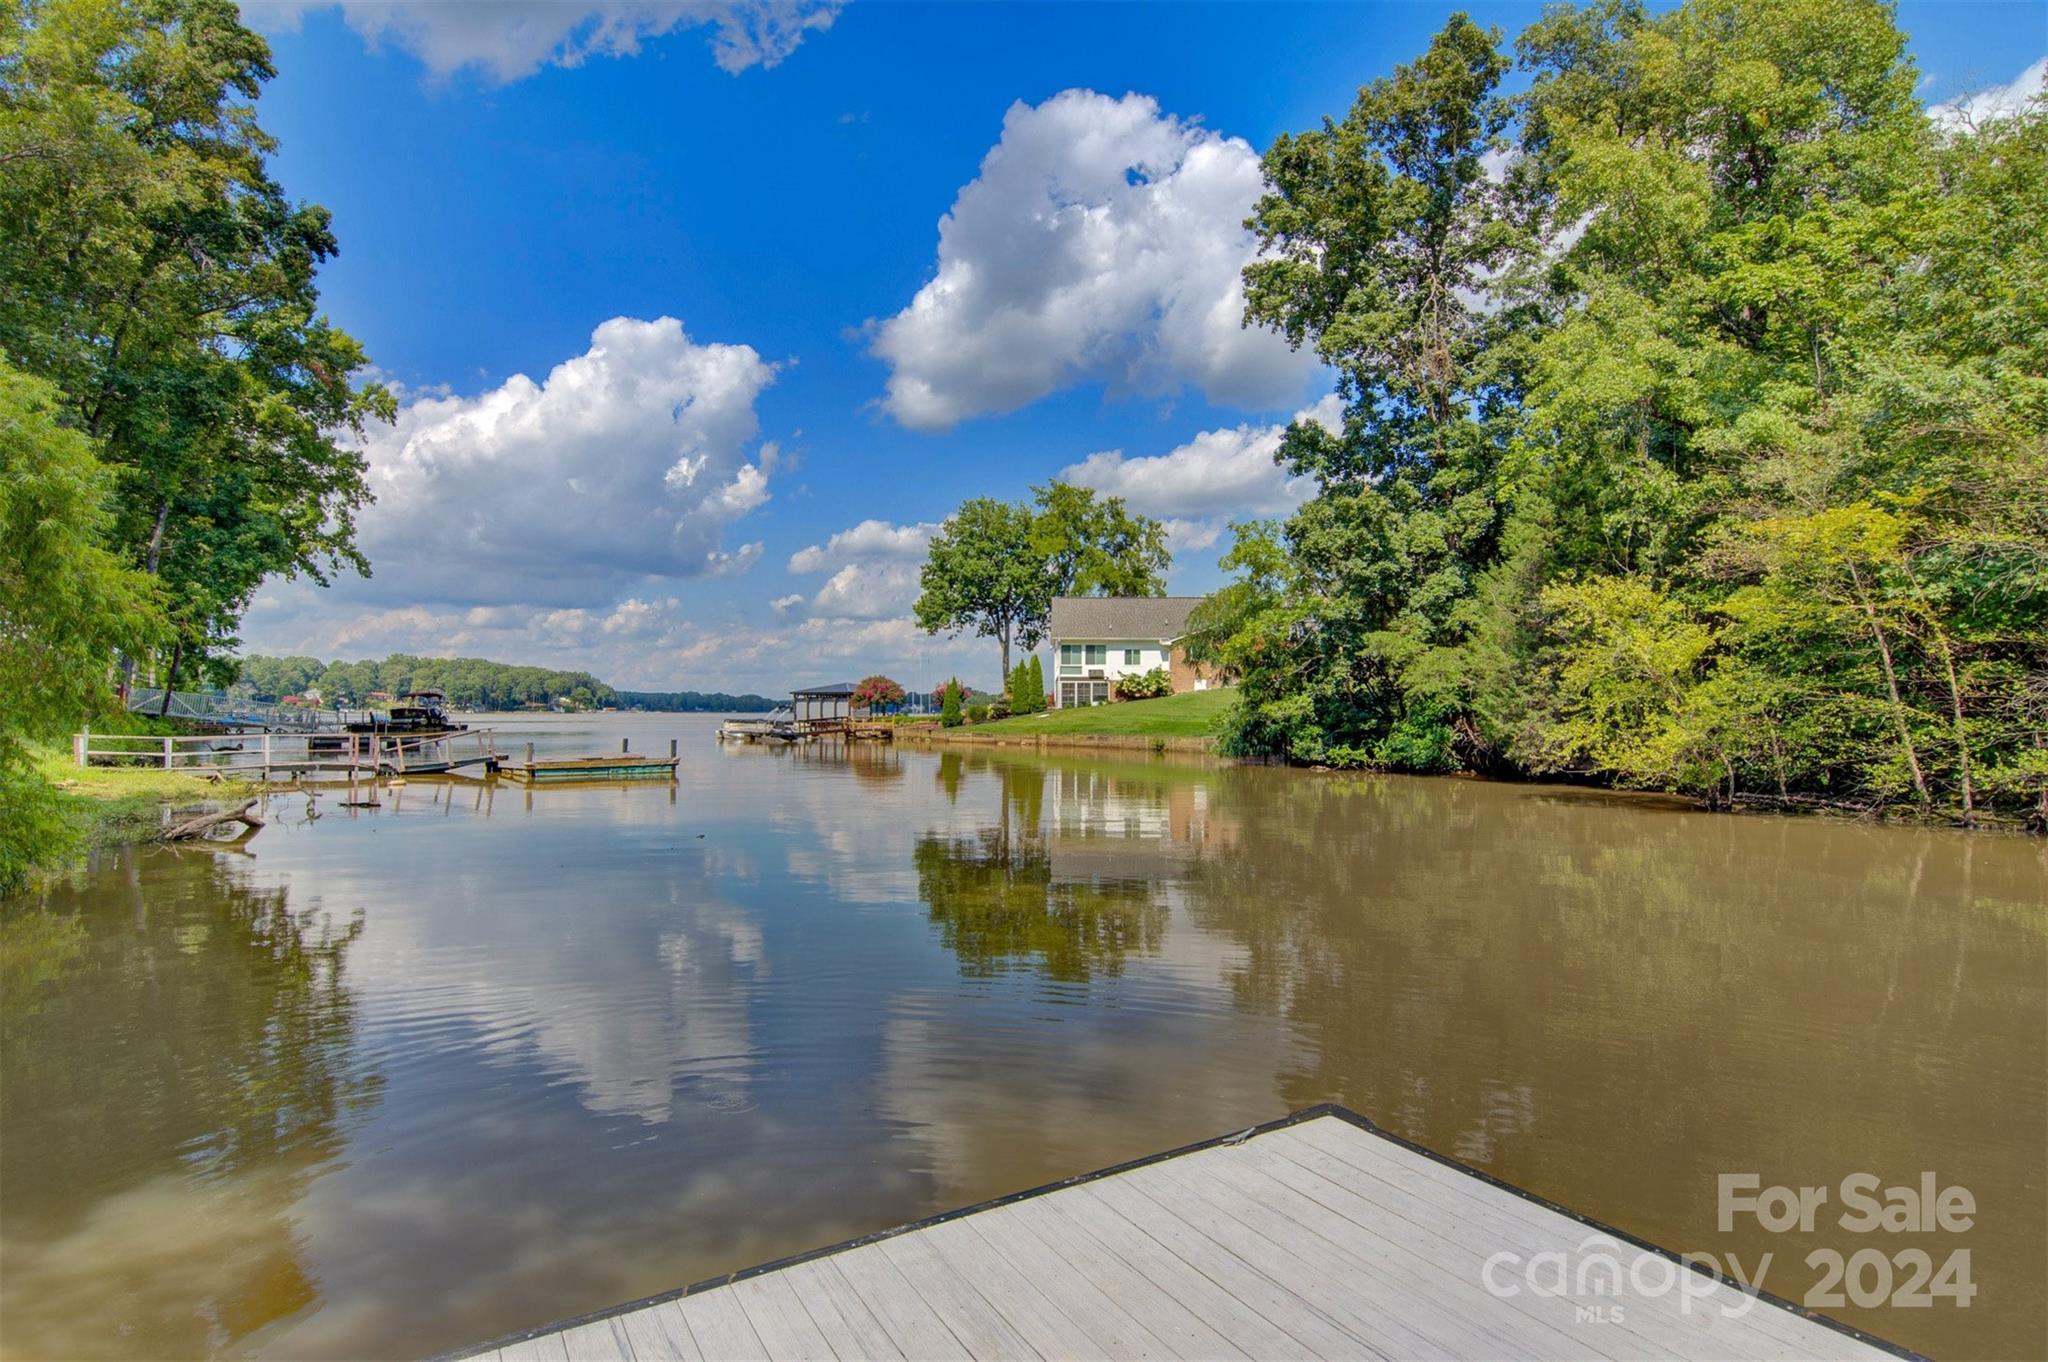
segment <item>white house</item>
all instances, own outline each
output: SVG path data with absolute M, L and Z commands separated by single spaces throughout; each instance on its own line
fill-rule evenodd
M 1055 658 L 1050 697 L 1061 708 L 1113 700 L 1117 678 L 1167 668 L 1174 693 L 1207 688 L 1214 680 L 1209 670 L 1188 662 L 1181 645 L 1188 616 L 1201 597 L 1056 597 L 1052 602 L 1048 634 Z

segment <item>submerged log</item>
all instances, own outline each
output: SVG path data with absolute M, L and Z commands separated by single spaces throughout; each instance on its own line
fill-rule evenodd
M 237 811 L 210 811 L 175 823 L 159 834 L 158 841 L 173 842 L 201 839 L 214 828 L 226 823 L 239 822 L 248 830 L 237 841 L 252 835 L 267 824 L 262 817 L 252 812 L 258 801 L 252 799 Z

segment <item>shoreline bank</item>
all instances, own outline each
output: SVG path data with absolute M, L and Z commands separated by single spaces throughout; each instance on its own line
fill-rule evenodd
M 1128 734 L 1045 733 L 1031 734 L 1008 731 L 978 731 L 975 725 L 952 729 L 921 725 L 899 729 L 896 736 L 899 741 L 926 746 L 975 746 L 1041 751 L 1098 751 L 1199 754 L 1214 756 L 1223 761 L 1236 760 L 1217 756 L 1217 739 L 1208 736 L 1198 737 Z

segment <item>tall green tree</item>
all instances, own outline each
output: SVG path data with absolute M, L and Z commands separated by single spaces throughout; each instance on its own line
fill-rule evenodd
M 0 707 L 0 894 L 13 890 L 32 864 L 55 853 L 65 840 L 48 792 L 32 767 L 33 745 L 59 738 L 106 702 L 115 650 L 137 651 L 148 647 L 164 626 L 151 584 L 104 547 L 110 479 L 92 453 L 90 440 L 60 422 L 61 399 L 54 388 L 0 361 L 0 696 L 7 697 Z
M 1364 89 L 1347 119 L 1276 143 L 1265 161 L 1271 190 L 1254 220 L 1268 254 L 1247 271 L 1248 319 L 1315 347 L 1337 372 L 1348 410 L 1342 432 L 1297 425 L 1280 458 L 1323 488 L 1283 529 L 1284 561 L 1238 562 L 1239 579 L 1196 611 L 1198 645 L 1244 675 L 1231 741 L 1241 750 L 1408 769 L 1567 770 L 1739 800 L 1904 805 L 1973 822 L 1989 802 L 2048 810 L 2048 193 L 2048 104 L 1959 130 L 1928 119 L 1891 9 L 1870 0 L 1694 0 L 1658 13 L 1633 0 L 1552 6 L 1516 45 L 1529 90 L 1512 104 L 1495 93 L 1504 66 L 1493 38 L 1456 16 L 1419 61 Z
M 919 626 L 930 634 L 971 632 L 997 640 L 1004 683 L 1012 676 L 1011 645 L 1032 649 L 1043 639 L 1053 597 L 1073 594 L 1160 595 L 1170 559 L 1161 522 L 1130 512 L 1121 497 L 1100 497 L 1092 490 L 1055 481 L 1035 488 L 1032 503 L 1011 503 L 980 497 L 963 503 L 930 544 L 913 613 Z
M 1316 477 L 1324 490 L 1287 524 L 1290 587 L 1287 607 L 1250 615 L 1239 742 L 1259 750 L 1311 760 L 1369 760 L 1389 740 L 1448 746 L 1450 717 L 1462 699 L 1437 657 L 1465 636 L 1460 607 L 1497 550 L 1503 520 L 1499 470 L 1514 424 L 1521 381 L 1514 338 L 1525 317 L 1489 302 L 1488 286 L 1525 238 L 1505 185 L 1487 173 L 1489 158 L 1503 154 L 1512 106 L 1497 91 L 1508 64 L 1497 37 L 1460 14 L 1437 35 L 1422 58 L 1363 88 L 1343 121 L 1277 140 L 1263 161 L 1270 188 L 1251 219 L 1265 256 L 1246 269 L 1247 317 L 1313 349 L 1335 371 L 1346 414 L 1341 432 L 1299 421 L 1285 434 L 1278 459 L 1294 473 Z
M 367 363 L 360 346 L 317 312 L 316 271 L 337 249 L 327 210 L 292 201 L 267 170 L 274 143 L 255 118 L 254 99 L 273 72 L 267 43 L 244 25 L 230 0 L 25 0 L 0 15 L 0 218 L 0 352 L 62 391 L 66 421 L 87 434 L 116 474 L 111 542 L 132 565 L 162 581 L 173 624 L 164 671 L 222 662 L 246 603 L 265 577 L 368 568 L 354 544 L 354 515 L 369 498 L 362 459 L 347 435 L 393 408 L 383 387 L 355 381 Z
M 913 609 L 918 626 L 929 633 L 970 631 L 997 641 L 1001 652 L 1003 672 L 1007 676 L 1012 643 L 1031 648 L 1040 640 L 1050 599 L 1050 584 L 1035 543 L 1035 520 L 1028 506 L 977 497 L 962 504 L 932 540 L 920 576 L 920 594 Z

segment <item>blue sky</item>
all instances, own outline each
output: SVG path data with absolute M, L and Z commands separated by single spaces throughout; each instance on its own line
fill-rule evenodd
M 1358 85 L 1419 54 L 1451 5 L 918 4 L 735 0 L 307 4 L 267 0 L 244 9 L 271 37 L 280 74 L 260 101 L 287 190 L 332 209 L 343 252 L 323 273 L 324 304 L 402 392 L 404 415 L 367 439 L 379 504 L 361 522 L 375 577 L 267 588 L 244 626 L 249 649 L 346 657 L 453 652 L 588 668 L 621 687 L 770 690 L 881 670 L 919 687 L 949 673 L 995 682 L 991 643 L 924 639 L 906 618 L 924 536 L 965 496 L 1015 496 L 1056 475 L 1117 491 L 1174 527 L 1174 591 L 1207 590 L 1227 518 L 1283 512 L 1308 491 L 1269 466 L 1278 426 L 1327 397 L 1327 377 L 1268 336 L 1238 329 L 1232 282 L 1249 246 L 1239 224 L 1256 190 L 1256 151 L 1347 106 Z M 1903 4 L 1929 103 L 2042 78 L 2048 2 Z M 1535 4 L 1471 7 L 1511 36 L 1539 14 Z

